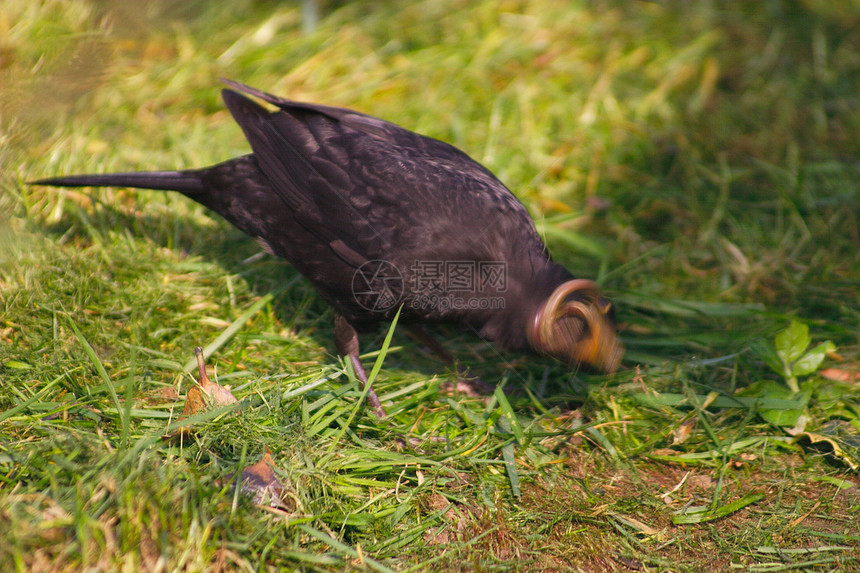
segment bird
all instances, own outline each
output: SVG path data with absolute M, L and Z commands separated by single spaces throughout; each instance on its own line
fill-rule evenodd
M 614 308 L 593 280 L 577 277 L 552 259 L 527 209 L 494 174 L 455 146 L 351 109 L 287 100 L 233 80 L 223 79 L 222 100 L 250 143 L 251 153 L 200 169 L 73 175 L 39 179 L 31 184 L 68 187 L 107 186 L 176 191 L 216 212 L 241 231 L 257 239 L 265 250 L 288 261 L 314 286 L 319 296 L 334 309 L 334 342 L 339 354 L 349 360 L 363 389 L 369 384 L 360 360 L 358 332 L 395 318 L 407 324 L 452 323 L 464 326 L 503 351 L 524 351 L 552 357 L 577 368 L 582 364 L 603 372 L 615 372 L 624 353 L 617 334 Z M 372 388 L 365 391 L 373 413 L 382 418 L 386 414 Z

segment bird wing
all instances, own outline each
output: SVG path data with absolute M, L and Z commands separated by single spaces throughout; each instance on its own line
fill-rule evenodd
M 493 180 L 497 180 L 493 173 L 475 161 L 465 153 L 450 144 L 417 133 L 390 122 L 349 109 L 310 103 L 294 101 L 267 93 L 237 81 L 222 78 L 222 82 L 234 89 L 261 99 L 291 114 L 299 110 L 311 113 L 324 115 L 342 124 L 352 130 L 379 141 L 390 143 L 419 152 L 426 157 L 445 157 L 464 164 L 471 163 L 475 171 Z
M 486 233 L 509 233 L 543 246 L 526 209 L 491 172 L 454 147 L 373 117 L 345 109 L 290 101 L 229 80 L 227 84 L 278 107 L 280 112 L 273 113 L 234 91 L 224 90 L 223 99 L 249 141 L 261 170 L 270 179 L 273 189 L 295 215 L 298 222 L 351 266 L 360 266 L 364 261 L 389 257 L 392 244 L 409 257 L 432 251 L 436 257 L 447 255 L 438 248 L 447 244 L 461 253 L 476 254 L 474 246 L 493 242 Z

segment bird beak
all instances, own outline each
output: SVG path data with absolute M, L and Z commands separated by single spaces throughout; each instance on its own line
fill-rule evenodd
M 623 346 L 617 338 L 613 321 L 610 317 L 611 304 L 601 298 L 597 284 L 587 279 L 574 279 L 559 286 L 548 298 L 535 315 L 533 323 L 528 332 L 529 341 L 535 350 L 569 362 L 587 364 L 606 372 L 614 372 L 618 368 L 623 352 Z

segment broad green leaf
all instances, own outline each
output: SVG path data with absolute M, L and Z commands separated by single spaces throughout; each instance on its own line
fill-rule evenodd
M 765 420 L 773 424 L 781 427 L 790 428 L 796 426 L 798 421 L 803 414 L 804 410 L 763 410 L 759 412 Z
M 820 344 L 805 354 L 799 359 L 791 365 L 791 373 L 796 376 L 804 376 L 814 373 L 818 368 L 825 357 L 827 352 L 835 350 L 835 346 L 831 341 L 827 341 Z
M 773 371 L 781 376 L 785 376 L 785 371 L 784 366 L 773 345 L 764 340 L 757 340 L 752 343 L 752 348 L 756 355 L 764 361 Z
M 743 391 L 745 396 L 757 396 L 765 403 L 776 400 L 792 400 L 799 405 L 794 408 L 760 408 L 759 413 L 766 421 L 781 427 L 793 427 L 804 413 L 812 393 L 812 388 L 807 385 L 801 391 L 796 393 L 785 386 L 775 381 L 766 380 L 752 385 Z
M 825 420 L 842 419 L 856 423 L 860 428 L 860 409 L 856 409 L 856 387 L 817 378 L 813 398 L 815 405 L 823 414 L 820 419 Z
M 789 327 L 778 334 L 775 339 L 776 349 L 777 354 L 786 366 L 801 357 L 811 341 L 809 334 L 809 329 L 807 325 L 793 320 Z

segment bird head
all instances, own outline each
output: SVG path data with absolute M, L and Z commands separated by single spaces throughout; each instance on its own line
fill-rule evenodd
M 573 279 L 558 286 L 537 311 L 527 334 L 530 344 L 536 351 L 570 363 L 585 363 L 605 372 L 613 372 L 617 369 L 623 354 L 623 346 L 617 338 L 610 302 L 600 296 L 597 284 L 587 279 Z

